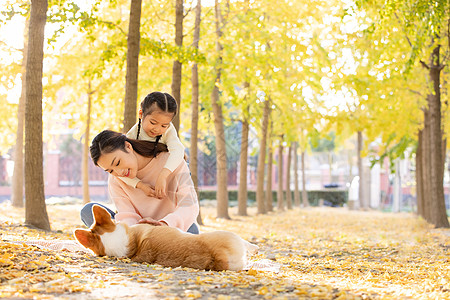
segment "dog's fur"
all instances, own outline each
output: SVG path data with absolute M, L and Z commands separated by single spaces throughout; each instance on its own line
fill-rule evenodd
M 129 226 L 123 223 L 115 223 L 108 212 L 102 207 L 94 205 L 92 209 L 95 221 L 89 230 L 79 229 L 74 230 L 75 238 L 85 247 L 92 250 L 97 256 L 105 256 L 127 257 L 136 262 L 156 263 L 168 267 L 188 267 L 192 268 L 218 271 L 223 270 L 242 270 L 247 263 L 247 252 L 255 254 L 259 247 L 244 240 L 232 232 L 220 231 L 204 233 L 197 235 L 183 232 L 178 229 L 165 226 L 152 226 L 148 224 L 140 224 Z

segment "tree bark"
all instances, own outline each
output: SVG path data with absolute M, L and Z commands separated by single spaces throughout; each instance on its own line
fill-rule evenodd
M 267 141 L 267 131 L 268 131 L 271 101 L 270 98 L 265 100 L 264 105 L 261 133 L 260 152 L 258 157 L 257 174 L 257 187 L 256 194 L 257 210 L 258 214 L 265 214 L 267 211 L 267 206 L 265 202 L 264 195 L 264 186 L 265 168 L 265 164 Z
M 298 143 L 296 142 L 294 142 L 293 146 L 293 150 L 294 170 L 294 206 L 299 207 L 300 205 L 300 198 L 299 185 L 298 166 L 298 156 L 297 152 L 298 146 L 297 148 Z
M 423 213 L 422 217 L 429 222 L 430 218 L 430 203 L 429 199 L 431 192 L 431 173 L 430 162 L 431 158 L 430 143 L 431 142 L 430 137 L 430 125 L 429 110 L 427 107 L 424 111 L 424 125 L 422 137 L 423 137 L 422 150 L 422 172 L 423 180 L 422 184 L 423 188 L 423 200 L 422 205 Z
M 306 188 L 305 161 L 305 151 L 302 151 L 301 156 L 301 161 L 302 167 L 301 165 L 302 171 L 302 203 L 303 207 L 307 207 L 309 206 L 309 202 Z
M 267 174 L 267 181 L 265 198 L 266 210 L 267 212 L 272 211 L 273 211 L 273 198 L 272 183 L 273 175 L 272 177 L 273 167 L 273 154 L 272 139 L 271 141 L 270 136 L 269 134 L 268 141 L 269 145 L 268 149 L 268 153 Z
M 286 169 L 286 174 L 285 178 L 286 178 L 285 186 L 286 192 L 286 202 L 288 210 L 293 208 L 292 201 L 292 192 L 290 186 L 290 181 L 291 177 L 290 170 L 291 172 L 292 152 L 292 144 L 286 149 L 288 149 L 288 153 Z
M 218 57 L 215 66 L 215 71 L 216 75 L 214 83 L 214 87 L 212 93 L 212 104 L 214 119 L 216 141 L 217 182 L 217 218 L 221 218 L 230 219 L 228 212 L 227 168 L 227 161 L 225 137 L 223 121 L 222 106 L 219 94 L 219 84 L 221 79 L 222 65 L 222 52 L 223 48 L 221 44 L 222 30 L 221 32 L 222 24 L 222 18 L 220 8 L 219 1 L 215 0 L 215 22 L 217 39 L 216 42 L 216 49 Z
M 361 156 L 361 154 L 363 146 L 363 139 L 362 132 L 358 130 L 357 135 L 357 146 L 358 164 L 359 186 L 359 190 L 358 195 L 359 201 L 359 205 L 361 209 L 367 209 L 368 207 L 366 204 L 365 198 L 364 179 L 365 181 L 364 175 L 365 177 L 363 166 L 363 160 Z
M 12 181 L 12 189 L 11 202 L 14 207 L 24 207 L 24 152 L 23 154 L 24 146 L 24 122 L 26 95 L 26 70 L 28 46 L 28 30 L 29 22 L 27 18 L 25 25 L 22 69 L 22 79 L 21 94 L 18 105 L 18 122 L 14 155 L 14 167 Z
M 137 110 L 138 74 L 138 65 L 140 46 L 140 29 L 141 7 L 141 0 L 131 0 L 130 11 L 130 15 L 127 45 L 127 67 L 125 91 L 124 110 L 123 132 L 127 132 L 136 122 Z
M 430 80 L 433 84 L 433 91 L 427 96 L 430 122 L 430 164 L 429 166 L 431 171 L 430 184 L 430 188 L 432 192 L 426 200 L 426 201 L 430 201 L 430 218 L 428 221 L 438 228 L 446 227 L 450 227 L 446 211 L 443 184 L 444 161 L 442 155 L 441 104 L 440 81 L 440 74 L 441 70 L 440 61 L 440 46 L 438 45 L 433 50 L 430 60 L 430 65 L 429 74 Z
M 88 96 L 86 125 L 84 139 L 82 159 L 82 176 L 83 198 L 83 203 L 86 204 L 90 202 L 89 185 L 89 155 L 90 133 L 91 109 L 92 100 L 92 96 L 93 92 L 91 88 L 91 83 L 89 80 L 88 87 L 88 91 L 87 96 Z
M 416 173 L 415 171 L 416 179 L 416 192 L 417 214 L 419 215 L 423 215 L 424 210 L 423 205 L 424 198 L 423 189 L 423 180 L 424 182 L 423 171 L 422 159 L 423 153 L 422 149 L 423 147 L 423 130 L 420 130 L 418 134 L 418 143 L 417 147 L 415 160 L 416 164 Z
M 249 130 L 248 113 L 249 107 L 247 107 L 247 113 L 244 117 L 244 119 L 242 122 L 241 150 L 240 155 L 240 172 L 239 176 L 238 199 L 238 216 L 247 216 L 247 178 L 248 156 L 248 142 Z
M 280 138 L 280 143 L 278 149 L 278 181 L 277 202 L 277 206 L 278 210 L 283 211 L 285 208 L 283 192 L 283 135 L 281 135 Z
M 192 111 L 191 134 L 191 140 L 189 164 L 190 169 L 192 178 L 197 195 L 199 199 L 198 182 L 198 116 L 199 94 L 198 69 L 198 64 L 194 61 L 192 68 L 192 76 L 191 80 L 192 86 Z M 193 41 L 193 48 L 199 49 L 200 30 L 201 16 L 201 0 L 197 0 L 195 23 Z M 199 210 L 199 214 L 197 217 L 197 223 L 201 225 L 204 224 L 201 216 L 201 212 Z
M 178 106 L 178 112 L 174 118 L 172 122 L 178 133 L 180 124 L 181 100 L 181 95 L 182 73 L 182 62 L 178 59 L 173 62 L 172 83 L 171 88 L 173 96 L 177 102 Z M 180 50 L 184 42 L 183 41 L 183 0 L 176 0 L 176 4 L 175 31 L 175 44 Z
M 43 55 L 44 31 L 48 6 L 47 0 L 32 0 L 31 7 L 29 28 L 26 76 L 25 132 L 25 196 L 26 200 L 25 211 L 25 220 L 26 224 L 45 230 L 50 230 L 50 224 L 46 208 L 44 189 L 43 161 L 42 120 L 42 97 Z

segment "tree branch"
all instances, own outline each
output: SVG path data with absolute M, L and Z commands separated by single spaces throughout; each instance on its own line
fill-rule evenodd
M 397 19 L 399 24 L 402 28 L 405 35 L 405 37 L 408 43 L 411 47 L 413 47 L 412 43 L 407 34 L 405 27 L 401 25 L 403 24 L 400 19 L 396 12 L 394 12 L 394 14 Z
M 421 60 L 420 61 L 420 62 L 424 68 L 429 69 L 431 68 L 426 64 L 426 63 Z
M 11 50 L 11 49 L 19 52 L 23 52 L 23 49 L 18 49 L 9 45 L 5 42 L 0 40 L 0 46 L 4 46 L 8 49 Z
M 126 36 L 127 36 L 127 33 L 118 25 L 112 22 L 108 21 L 99 20 L 99 23 L 103 23 L 105 24 L 112 25 L 117 28 Z
M 188 16 L 188 15 L 192 9 L 192 7 L 191 7 L 187 10 L 186 14 L 183 15 L 183 19 Z
M 423 97 L 424 95 L 418 91 L 414 90 L 410 88 L 407 88 L 405 89 L 413 93 Z

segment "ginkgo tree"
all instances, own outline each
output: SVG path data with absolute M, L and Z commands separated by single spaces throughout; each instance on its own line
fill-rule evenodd
M 368 74 L 374 78 L 375 90 L 370 93 L 376 97 L 367 99 L 372 103 L 369 110 L 374 120 L 381 117 L 373 114 L 377 110 L 386 111 L 390 109 L 408 107 L 407 113 L 416 120 L 404 119 L 404 114 L 394 114 L 404 120 L 405 125 L 387 126 L 380 127 L 380 132 L 384 132 L 383 138 L 385 143 L 396 140 L 404 145 L 405 137 L 416 135 L 418 142 L 418 152 L 422 157 L 417 161 L 418 213 L 437 227 L 449 227 L 445 209 L 443 193 L 443 141 L 442 122 L 441 73 L 444 68 L 448 68 L 445 60 L 449 53 L 448 42 L 448 32 L 444 31 L 448 17 L 448 2 L 412 1 L 359 1 L 349 11 L 352 16 L 364 16 L 360 18 L 366 27 L 365 31 L 356 34 L 365 34 L 373 47 L 363 46 L 364 51 L 360 53 L 370 68 Z M 417 116 L 419 109 L 423 110 L 423 124 Z M 397 131 L 391 131 L 394 127 Z

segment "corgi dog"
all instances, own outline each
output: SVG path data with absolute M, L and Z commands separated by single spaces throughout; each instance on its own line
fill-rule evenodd
M 93 207 L 94 223 L 89 230 L 81 229 L 76 229 L 73 234 L 80 244 L 89 249 L 99 256 L 127 257 L 136 262 L 146 262 L 151 264 L 155 263 L 167 267 L 187 267 L 199 269 L 218 271 L 227 270 L 238 271 L 243 269 L 247 262 L 247 253 L 256 254 L 259 247 L 244 240 L 234 233 L 225 231 L 216 231 L 197 235 L 183 232 L 179 229 L 165 226 L 154 226 L 147 224 L 137 224 L 132 226 L 122 223 L 117 223 L 111 219 L 111 215 L 102 207 L 95 205 Z

